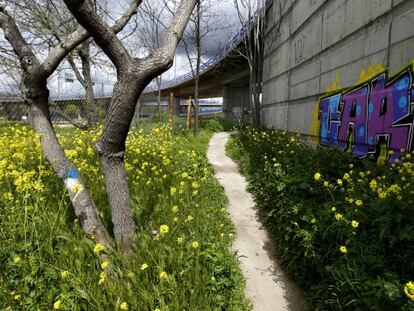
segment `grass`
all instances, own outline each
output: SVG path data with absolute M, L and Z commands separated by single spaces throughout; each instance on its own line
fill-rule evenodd
M 249 304 L 244 295 L 244 281 L 235 256 L 229 249 L 234 233 L 234 228 L 225 210 L 227 201 L 222 188 L 214 177 L 205 155 L 211 131 L 203 130 L 197 139 L 182 129 L 145 124 L 145 128 L 136 128 L 131 131 L 127 143 L 126 163 L 134 215 L 137 226 L 133 258 L 126 263 L 115 250 L 103 250 L 104 257 L 96 255 L 96 243 L 84 235 L 73 212 L 63 184 L 55 175 L 42 156 L 38 138 L 29 127 L 16 125 L 0 128 L 0 266 L 0 310 L 161 310 L 250 310 Z M 59 129 L 59 138 L 69 156 L 78 167 L 92 194 L 104 224 L 111 231 L 110 214 L 98 157 L 93 148 L 100 131 L 81 132 L 73 129 Z

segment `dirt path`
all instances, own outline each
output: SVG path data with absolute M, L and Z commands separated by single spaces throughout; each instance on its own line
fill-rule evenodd
M 279 311 L 285 310 L 298 311 L 303 309 L 303 301 L 301 292 L 295 284 L 285 276 L 278 266 L 274 258 L 274 252 L 266 232 L 258 221 L 256 216 L 255 205 L 252 196 L 246 190 L 246 179 L 239 174 L 238 166 L 225 153 L 225 146 L 229 137 L 229 133 L 215 133 L 211 139 L 207 155 L 210 162 L 214 167 L 216 177 L 224 188 L 229 201 L 228 211 L 236 226 L 237 236 L 233 244 L 232 249 L 237 252 L 246 281 L 246 294 L 251 300 L 253 304 L 253 310 L 268 311 Z

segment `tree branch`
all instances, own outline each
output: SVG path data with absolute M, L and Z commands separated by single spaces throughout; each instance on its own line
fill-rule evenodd
M 28 72 L 33 65 L 37 65 L 38 61 L 33 51 L 26 41 L 23 37 L 16 24 L 14 20 L 5 9 L 3 6 L 0 6 L 0 28 L 3 28 L 4 35 L 7 40 L 11 45 L 15 53 L 18 57 L 21 66 L 24 71 Z
M 55 47 L 49 54 L 43 63 L 42 66 L 43 71 L 42 74 L 50 76 L 60 63 L 71 50 L 90 37 L 90 35 L 83 27 L 79 26 L 77 30 L 67 36 L 65 40 L 60 44 Z M 137 10 L 142 1 L 143 0 L 133 0 L 130 5 L 128 9 L 121 18 L 118 19 L 111 29 L 115 34 L 121 31 L 126 25 L 133 15 L 137 14 Z M 95 15 L 97 14 L 92 10 Z
M 174 56 L 178 43 L 181 39 L 183 35 L 186 26 L 191 16 L 191 14 L 198 0 L 182 0 L 175 14 L 175 18 L 166 32 L 162 40 L 159 48 L 151 55 L 150 55 L 144 60 L 147 65 L 154 66 L 154 69 L 157 70 L 167 67 L 171 66 L 173 61 Z
M 77 79 L 82 85 L 84 88 L 86 84 L 86 83 L 84 78 L 77 67 L 73 59 L 73 56 L 70 54 L 68 54 L 66 58 L 71 67 L 74 72 Z
M 132 58 L 121 41 L 116 35 L 116 32 L 122 30 L 121 26 L 126 24 L 126 23 L 134 13 L 135 14 L 142 0 L 133 0 L 128 11 L 130 13 L 129 17 L 124 15 L 121 19 L 117 21 L 113 27 L 111 28 L 100 18 L 88 1 L 82 0 L 63 0 L 69 9 L 78 21 L 90 34 L 94 38 L 96 42 L 113 62 L 118 71 L 127 70 L 130 64 L 132 64 Z

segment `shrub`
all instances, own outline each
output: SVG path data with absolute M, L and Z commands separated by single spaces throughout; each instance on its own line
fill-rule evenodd
M 302 284 L 307 296 L 307 306 L 309 310 L 414 310 L 414 289 L 409 282 L 414 281 L 414 207 L 413 203 L 414 185 L 414 164 L 411 154 L 405 154 L 403 162 L 385 166 L 378 166 L 373 162 L 358 159 L 333 149 L 309 148 L 298 142 L 298 136 L 274 130 L 261 130 L 246 128 L 234 136 L 227 151 L 240 162 L 243 171 L 248 177 L 250 188 L 258 205 L 260 217 L 270 231 L 277 246 L 280 258 L 286 269 Z

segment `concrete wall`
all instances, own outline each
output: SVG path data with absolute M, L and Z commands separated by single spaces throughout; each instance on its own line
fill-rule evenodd
M 345 88 L 350 87 L 357 82 L 363 69 L 384 67 L 394 74 L 414 59 L 414 0 L 287 0 L 288 2 L 283 13 L 279 36 L 272 46 L 271 52 L 265 61 L 262 110 L 262 121 L 265 126 L 316 135 L 311 129 L 318 112 L 317 106 L 319 98 L 324 95 L 331 86 Z M 274 3 L 269 12 L 275 22 L 280 15 Z
M 248 85 L 246 86 L 231 86 L 227 85 L 229 86 L 224 86 L 223 103 L 223 111 L 226 117 L 228 118 L 247 121 L 246 118 L 250 118 L 250 114 L 248 110 L 247 112 L 248 106 L 249 89 Z

